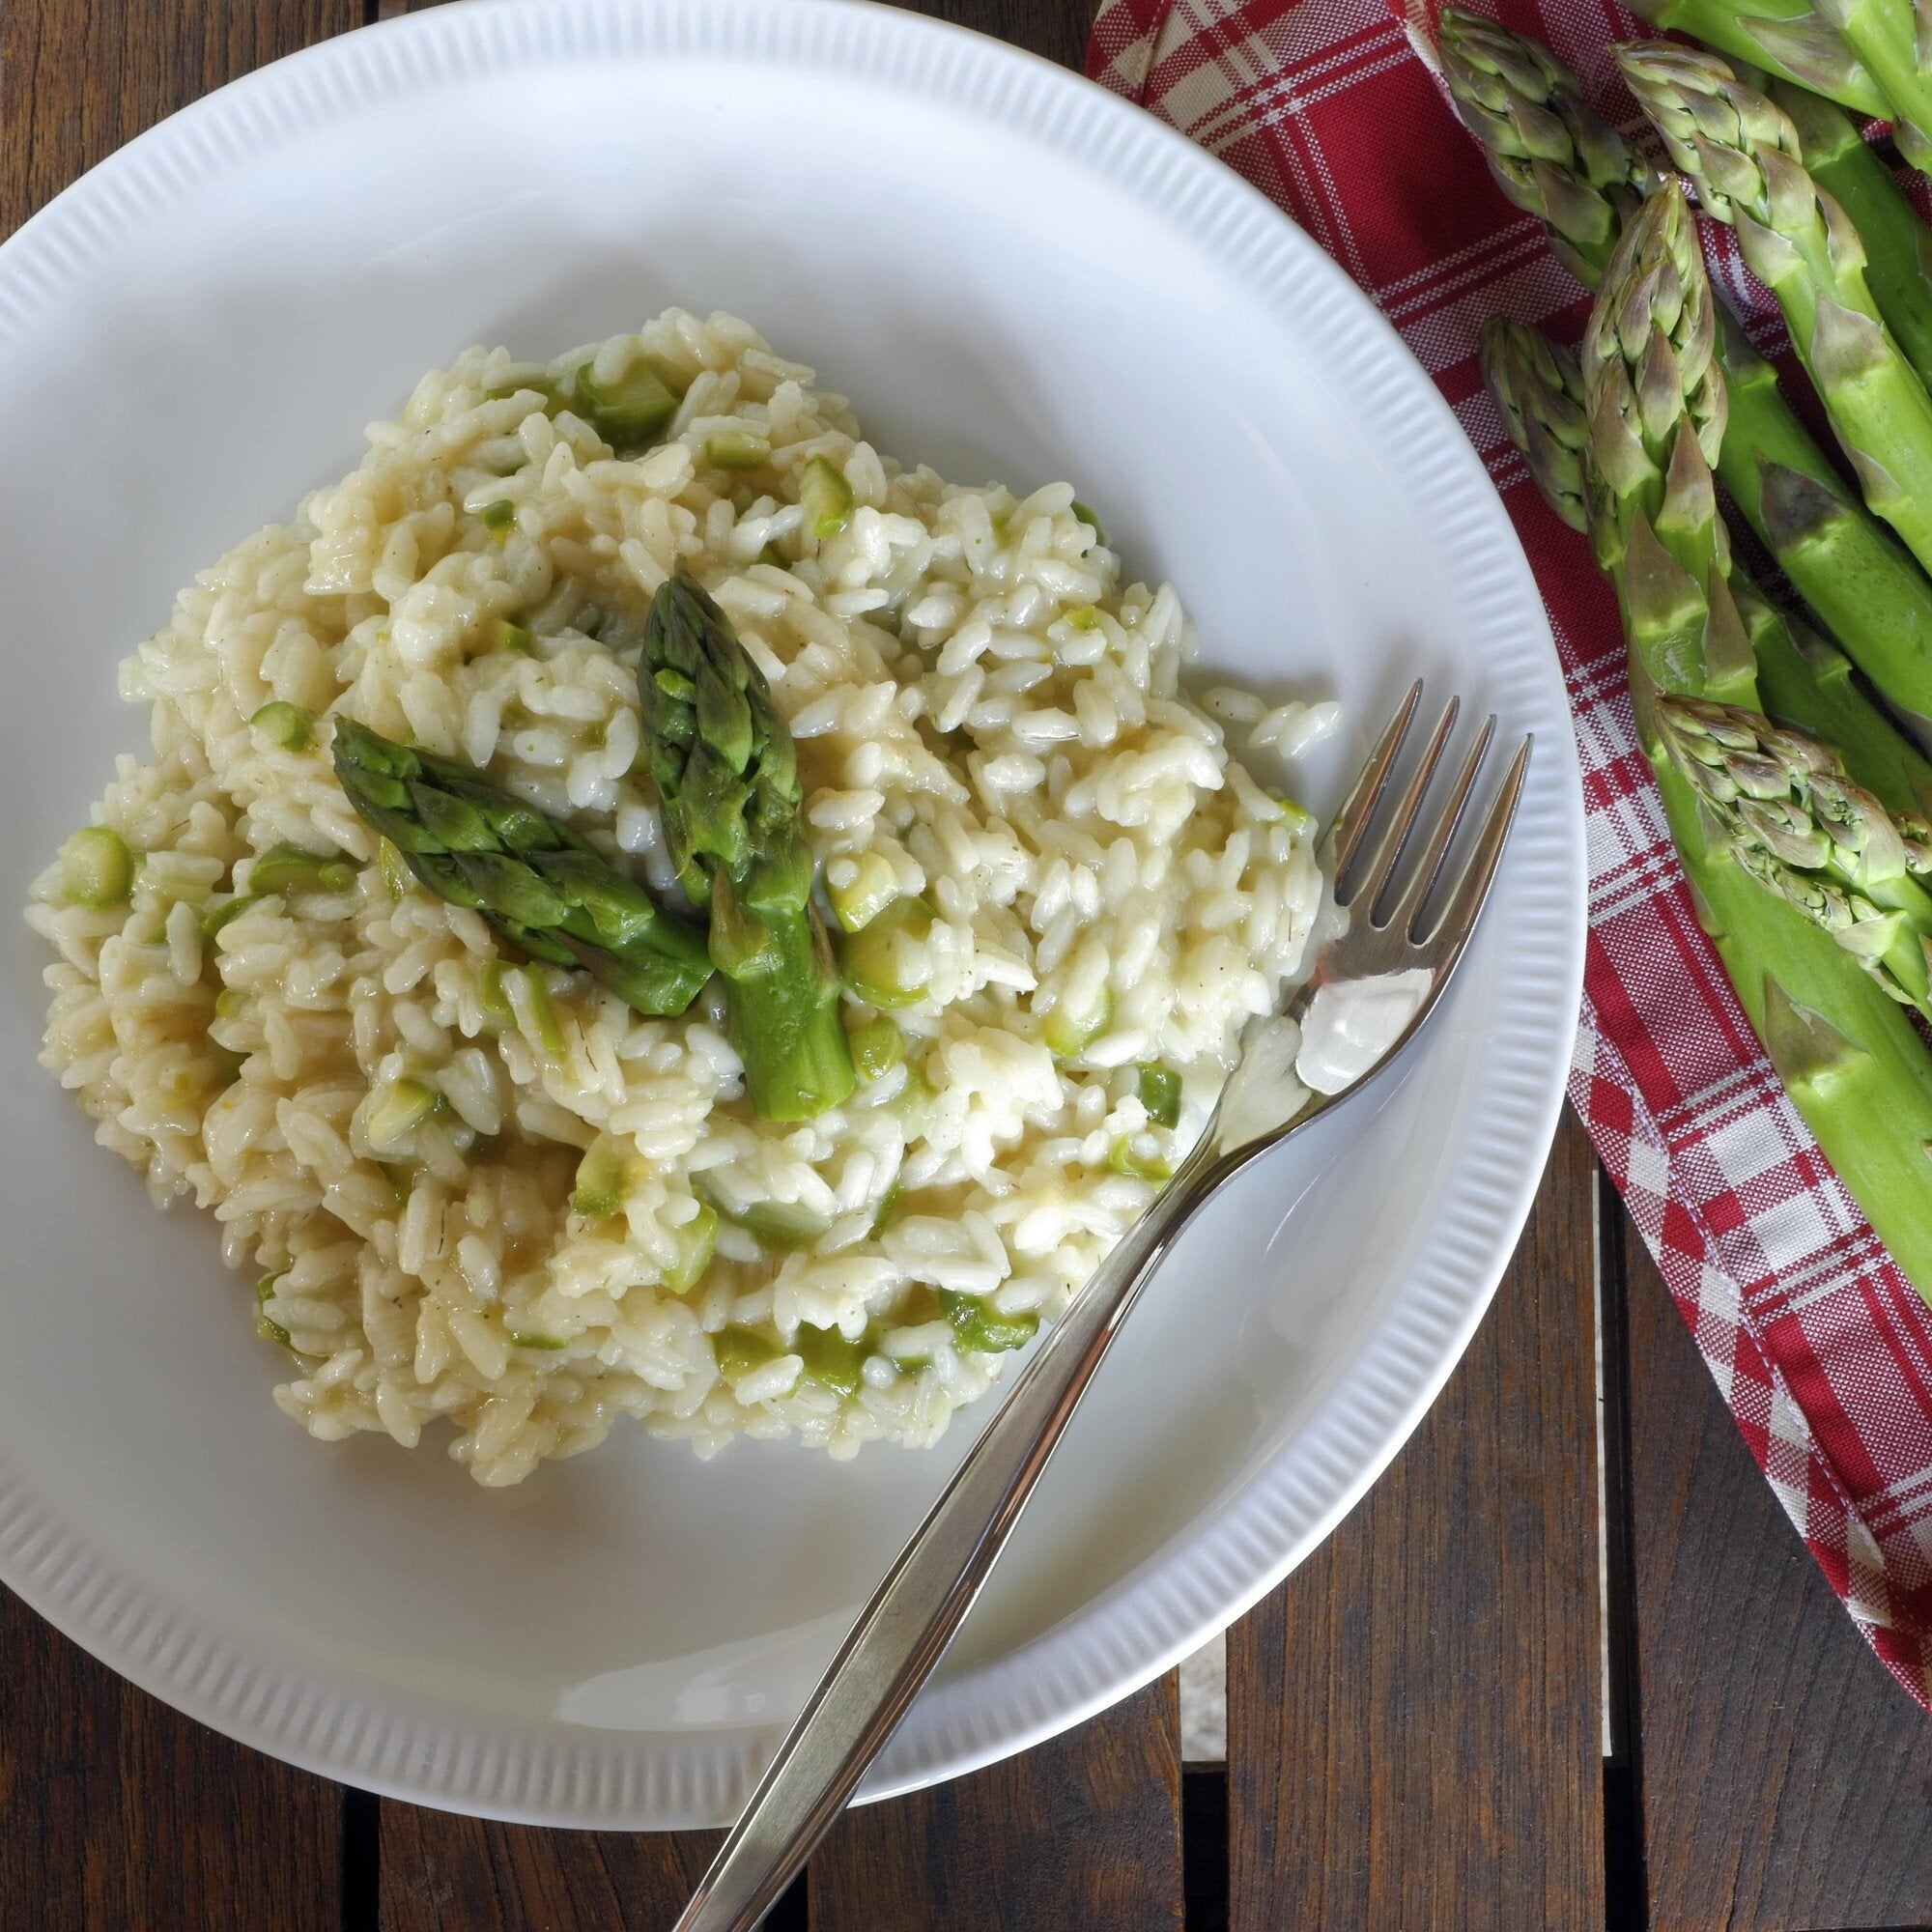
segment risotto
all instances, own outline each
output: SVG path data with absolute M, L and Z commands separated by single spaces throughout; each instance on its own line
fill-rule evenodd
M 874 1437 L 927 1444 L 1089 1275 L 1200 1133 L 1249 1018 L 1278 1006 L 1322 900 L 1310 817 L 1232 757 L 1226 736 L 1278 760 L 1328 719 L 1222 687 L 1195 705 L 1178 682 L 1193 639 L 1173 589 L 1127 585 L 1096 522 L 1062 482 L 1020 497 L 899 468 L 865 441 L 846 405 L 734 318 L 678 312 L 542 367 L 477 348 L 422 381 L 397 421 L 374 424 L 361 467 L 206 570 L 122 670 L 123 695 L 151 708 L 151 754 L 124 756 L 85 830 L 37 882 L 27 919 L 57 952 L 43 1059 L 163 1205 L 185 1194 L 217 1218 L 228 1262 L 257 1286 L 237 1295 L 282 1367 L 275 1401 L 318 1438 L 380 1430 L 409 1447 L 440 1418 L 472 1476 L 497 1486 L 598 1443 L 620 1413 L 709 1454 L 735 1435 L 792 1435 L 842 1458 Z M 337 719 L 481 770 L 687 917 L 641 735 L 637 667 L 647 607 L 680 561 L 727 616 L 792 733 L 817 899 L 845 965 L 839 1013 L 859 1070 L 851 1096 L 804 1122 L 758 1118 L 715 980 L 679 1018 L 645 1017 L 587 974 L 519 954 L 480 915 L 429 893 L 350 806 L 329 758 Z M 665 405 L 635 450 L 597 406 L 642 372 Z

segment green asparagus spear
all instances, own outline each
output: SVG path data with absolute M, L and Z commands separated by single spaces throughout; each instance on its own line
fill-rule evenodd
M 1868 511 L 1782 397 L 1773 369 L 1752 351 L 1741 327 L 1719 309 L 1717 351 L 1729 397 L 1728 420 L 1718 460 L 1719 478 L 1798 589 L 1861 668 L 1915 727 L 1932 731 L 1932 583 Z M 1459 99 L 1483 80 L 1482 108 L 1463 113 L 1499 171 L 1506 169 L 1520 125 L 1537 130 L 1536 166 L 1512 177 L 1543 197 L 1531 211 L 1545 216 L 1586 199 L 1620 225 L 1625 216 L 1622 193 L 1593 190 L 1593 180 L 1640 178 L 1640 162 L 1613 168 L 1598 149 L 1564 151 L 1560 135 L 1572 126 L 1601 129 L 1558 63 L 1535 43 L 1486 21 L 1466 32 L 1460 14 L 1444 11 L 1444 70 Z M 1484 355 L 1491 389 L 1545 494 L 1573 527 L 1585 527 L 1577 452 L 1582 440 L 1580 379 L 1569 355 L 1514 325 L 1497 322 L 1485 334 Z M 1593 287 L 1602 272 L 1596 250 L 1568 245 L 1564 258 Z M 1533 381 L 1539 385 L 1537 408 L 1512 412 L 1510 388 Z M 1485 51 L 1479 69 L 1468 46 Z
M 1932 238 L 1891 173 L 1843 110 L 1803 88 L 1776 82 L 1769 92 L 1797 130 L 1804 162 L 1814 182 L 1836 200 L 1855 229 L 1865 251 L 1865 280 L 1882 316 L 1923 384 L 1932 382 Z
M 1499 187 L 1516 206 L 1547 222 L 1559 258 L 1587 285 L 1595 286 L 1625 222 L 1656 183 L 1651 168 L 1586 101 L 1568 69 L 1545 46 L 1460 7 L 1446 6 L 1440 14 L 1439 46 L 1443 71 L 1460 117 L 1480 141 Z
M 1700 914 L 1739 998 L 1800 1114 L 1908 1278 L 1932 1301 L 1932 1058 L 1897 1004 L 1829 934 L 1744 871 L 1663 746 L 1650 664 L 1670 662 L 1653 651 L 1640 620 L 1673 580 L 1682 605 L 1695 605 L 1709 577 L 1700 507 L 1710 489 L 1694 421 L 1713 416 L 1708 393 L 1692 417 L 1689 396 L 1714 380 L 1694 355 L 1694 317 L 1704 302 L 1684 282 L 1703 277 L 1681 195 L 1673 185 L 1659 193 L 1631 226 L 1608 269 L 1583 359 L 1593 434 L 1590 454 L 1612 471 L 1633 469 L 1629 441 L 1634 439 L 1652 469 L 1669 463 L 1669 490 L 1653 515 L 1659 492 L 1592 480 L 1589 496 L 1596 515 L 1619 528 L 1600 535 L 1599 550 L 1619 559 L 1613 575 L 1631 633 L 1633 695 L 1669 825 Z M 1662 298 L 1651 331 L 1639 326 L 1646 288 Z M 1688 384 L 1672 413 L 1664 378 L 1674 366 Z M 1676 635 L 1707 630 L 1688 608 L 1675 614 Z M 1712 695 L 1688 681 L 1686 696 Z
M 1664 746 L 1712 816 L 1732 838 L 1734 858 L 1761 884 L 1785 897 L 1862 964 L 1894 999 L 1932 1015 L 1932 986 L 1928 985 L 1927 950 L 1932 944 L 1932 897 L 1918 881 L 1932 868 L 1932 828 L 1918 818 L 1894 819 L 1876 797 L 1853 781 L 1833 751 L 1814 740 L 1776 726 L 1754 711 L 1664 694 L 1657 703 Z
M 1745 8 L 1730 0 L 1632 0 L 1631 11 L 1656 29 L 1684 33 L 1732 57 L 1793 81 L 1863 116 L 1890 119 L 1893 111 L 1877 80 L 1837 31 L 1814 11 L 1810 0 L 1753 0 Z
M 1776 296 L 1795 344 L 1861 479 L 1869 507 L 1893 526 L 1921 563 L 1932 567 L 1932 400 L 1883 323 L 1864 279 L 1862 244 L 1833 198 L 1821 192 L 1803 166 L 1796 130 L 1776 104 L 1738 81 L 1721 59 L 1660 42 L 1619 49 L 1620 66 L 1679 165 L 1695 180 L 1705 211 L 1736 227 L 1744 259 Z
M 642 734 L 650 774 L 658 786 L 667 843 L 686 894 L 710 911 L 709 957 L 724 977 L 731 1037 L 744 1062 L 748 1089 L 760 1117 L 786 1122 L 810 1118 L 849 1096 L 856 1077 L 838 1011 L 839 979 L 826 933 L 811 901 L 813 863 L 800 826 L 801 793 L 792 739 L 760 673 L 718 607 L 681 565 L 651 603 L 639 668 Z
M 1591 523 L 1584 485 L 1584 459 L 1589 430 L 1582 403 L 1580 372 L 1574 352 L 1522 324 L 1498 315 L 1484 325 L 1479 337 L 1479 361 L 1486 384 L 1509 434 L 1547 502 L 1570 527 L 1587 533 Z
M 336 720 L 333 753 L 336 774 L 358 815 L 398 849 L 416 877 L 437 895 L 480 913 L 497 932 L 536 959 L 585 970 L 640 1012 L 667 1016 L 683 1012 L 712 970 L 701 934 L 665 911 L 576 833 L 490 783 L 468 766 L 386 740 L 352 719 Z
M 1917 0 L 1814 0 L 1815 14 L 1831 26 L 1874 78 L 1888 105 L 1884 113 L 1894 123 L 1894 137 L 1906 157 L 1921 169 L 1932 156 L 1926 134 L 1932 133 L 1932 34 Z

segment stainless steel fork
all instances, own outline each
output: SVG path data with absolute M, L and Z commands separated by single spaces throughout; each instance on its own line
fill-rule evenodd
M 1321 947 L 1309 980 L 1277 1020 L 1260 1022 L 1202 1137 L 1166 1188 L 1081 1291 L 1047 1336 L 854 1626 L 672 1932 L 751 1932 L 827 1832 L 936 1663 L 993 1566 L 1116 1331 L 1187 1221 L 1238 1168 L 1293 1133 L 1388 1064 L 1426 1019 L 1463 952 L 1490 888 L 1521 791 L 1532 743 L 1524 738 L 1455 881 L 1438 878 L 1495 730 L 1487 721 L 1441 807 L 1425 829 L 1422 809 L 1459 714 L 1451 699 L 1368 856 L 1364 844 L 1391 790 L 1393 771 L 1422 696 L 1418 680 L 1378 741 L 1336 819 L 1330 838 L 1335 895 L 1349 924 Z M 1328 1041 L 1328 1078 L 1309 1086 L 1295 1072 L 1318 1072 L 1297 1050 L 1304 1025 Z M 1410 841 L 1424 833 L 1424 853 L 1398 890 L 1394 875 Z

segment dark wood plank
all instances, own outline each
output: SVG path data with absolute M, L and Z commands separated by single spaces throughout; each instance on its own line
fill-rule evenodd
M 1230 1636 L 1231 1924 L 1239 1932 L 1320 1926 L 1373 1932 L 1434 1926 L 1463 1932 L 1596 1932 L 1602 1925 L 1600 1679 L 1592 1322 L 1592 1159 L 1580 1129 L 1567 1113 L 1523 1241 L 1463 1362 L 1408 1447 L 1335 1536 Z
M 1092 1721 L 1025 1754 L 932 1790 L 855 1810 L 840 1822 L 810 1866 L 810 1901 L 811 1932 L 1153 1932 L 1182 1923 L 1179 1726 L 1175 1680 L 1171 1674 Z
M 382 1932 L 570 1932 L 580 1927 L 604 1932 L 660 1932 L 672 1922 L 707 1865 L 722 1833 L 631 1834 L 532 1830 L 440 1814 L 395 1803 L 383 1805 L 380 1857 Z
M 1813 1932 L 1813 1928 L 1887 1928 L 1932 1924 L 1932 1728 L 1857 1634 L 1759 1473 L 1635 1233 L 1627 1228 L 1632 1495 L 1641 1816 L 1652 1932 Z
M 339 1923 L 339 1790 L 245 1749 L 193 1724 L 114 1677 L 0 1591 L 0 1927 L 10 1932 L 220 1925 L 241 1932 L 326 1932 Z M 0 17 L 0 232 L 10 232 L 76 175 L 166 113 L 250 68 L 359 20 L 359 0 L 125 0 L 109 8 L 72 0 L 6 0 Z
M 0 1590 L 0 1932 L 129 1932 L 129 1928 L 223 1927 L 228 1932 L 336 1932 L 340 1888 L 339 1788 L 239 1746 L 167 1709 L 96 1663 L 4 1590 Z

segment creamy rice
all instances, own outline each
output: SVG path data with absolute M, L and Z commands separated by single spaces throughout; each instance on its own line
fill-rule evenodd
M 1192 633 L 1171 587 L 1120 586 L 1118 561 L 1059 483 L 1023 497 L 900 469 L 863 440 L 847 408 L 734 318 L 678 313 L 540 369 L 478 348 L 422 381 L 398 421 L 374 424 L 362 466 L 205 572 L 122 671 L 124 696 L 152 706 L 152 757 L 124 756 L 94 815 L 140 856 L 128 904 L 69 904 L 58 864 L 37 882 L 28 920 L 58 951 L 43 1058 L 163 1204 L 185 1193 L 220 1222 L 227 1260 L 261 1284 L 236 1295 L 286 1366 L 275 1400 L 319 1438 L 377 1429 L 411 1446 L 440 1417 L 475 1478 L 499 1485 L 598 1442 L 620 1411 L 708 1453 L 735 1435 L 795 1435 L 840 1457 L 875 1437 L 928 1443 L 1002 1369 L 947 1313 L 966 1294 L 1000 1318 L 1050 1320 L 1143 1208 L 1204 1122 L 1248 1017 L 1275 1008 L 1321 898 L 1310 821 L 1230 758 L 1221 724 L 1276 756 L 1328 721 L 1219 687 L 1210 716 L 1179 690 Z M 329 714 L 477 764 L 673 897 L 653 791 L 638 753 L 637 648 L 648 601 L 681 555 L 734 621 L 798 739 L 808 835 L 827 882 L 923 895 L 936 916 L 925 938 L 900 937 L 900 969 L 926 993 L 895 1013 L 905 1059 L 815 1121 L 781 1125 L 753 1116 L 713 987 L 679 1020 L 644 1019 L 579 973 L 504 970 L 484 923 L 385 868 L 331 772 Z M 593 361 L 607 381 L 642 351 L 685 392 L 666 441 L 621 462 L 577 415 L 500 389 Z M 247 893 L 254 857 L 288 842 L 344 864 L 206 932 L 206 902 Z M 821 541 L 805 529 L 797 479 L 814 454 L 842 470 L 856 502 L 844 530 Z M 594 1142 L 624 1154 L 632 1179 L 620 1213 L 591 1218 L 570 1205 L 579 1155 Z M 863 1343 L 850 1393 L 805 1372 L 801 1323 Z M 371 1143 L 371 1119 L 401 1079 L 433 1087 L 438 1106 L 395 1142 Z M 684 1294 L 664 1282 L 707 1203 L 726 1208 L 713 1262 Z M 750 477 L 709 466 L 706 444 L 726 429 L 767 437 L 773 463 Z M 1179 1124 L 1151 1125 L 1136 1069 L 1151 1062 L 1180 1075 Z M 253 718 L 279 699 L 317 719 L 313 743 L 291 750 Z M 810 1237 L 781 1249 L 739 1224 L 778 1203 Z M 531 634 L 523 649 L 499 646 L 502 618 Z M 874 1016 L 848 994 L 848 1028 Z

